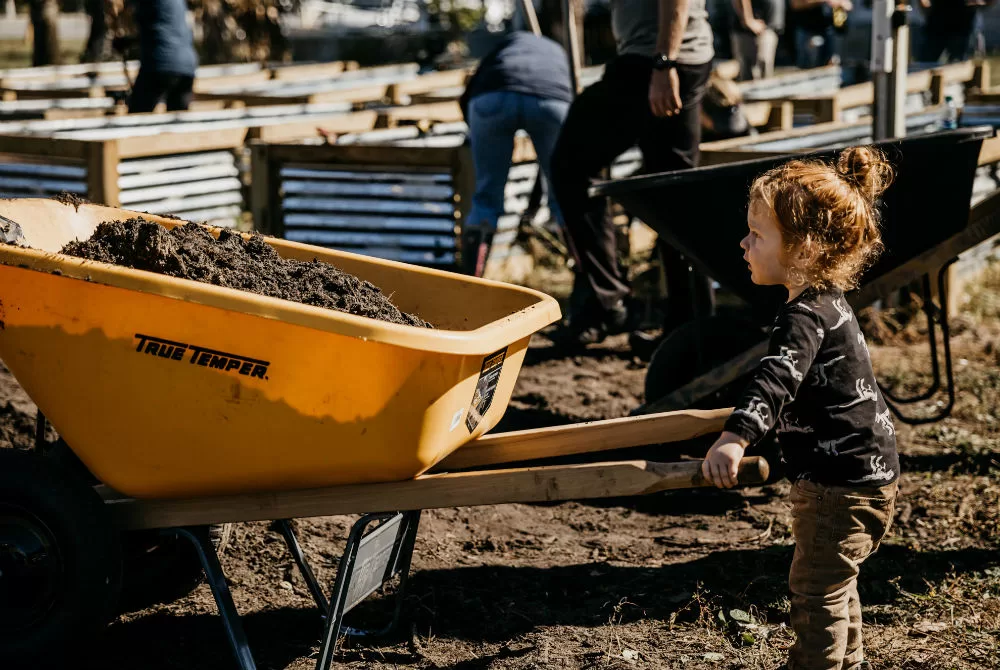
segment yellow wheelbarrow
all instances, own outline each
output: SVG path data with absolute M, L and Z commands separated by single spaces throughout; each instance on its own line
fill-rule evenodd
M 627 496 L 702 485 L 699 462 L 661 463 L 638 461 L 515 467 L 509 465 L 550 457 L 682 440 L 719 431 L 729 410 L 677 412 L 482 437 L 504 414 L 532 333 L 560 318 L 553 298 L 529 289 L 274 239 L 267 240 L 283 257 L 331 263 L 380 287 L 401 308 L 434 323 L 434 330 L 398 325 L 186 280 L 66 256 L 57 252 L 68 242 L 89 237 L 99 223 L 139 215 L 119 209 L 42 200 L 0 201 L 0 356 L 41 410 L 37 453 L 0 450 L 0 668 L 57 656 L 91 637 L 113 611 L 121 572 L 120 533 L 153 528 L 191 540 L 198 552 L 239 665 L 244 670 L 256 667 L 206 527 L 208 523 L 276 519 L 327 623 L 317 667 L 328 668 L 347 612 L 392 577 L 406 581 L 420 510 L 439 507 Z M 330 600 L 315 578 L 286 519 L 334 514 L 364 514 L 352 531 Z M 740 482 L 757 483 L 767 478 L 767 462 L 750 458 L 741 465 Z M 51 422 L 62 439 L 56 446 L 44 443 L 44 421 Z M 142 214 L 169 229 L 184 222 Z

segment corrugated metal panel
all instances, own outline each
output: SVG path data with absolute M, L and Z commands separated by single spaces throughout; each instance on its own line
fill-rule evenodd
M 231 151 L 209 151 L 123 160 L 118 165 L 119 200 L 124 207 L 157 214 L 172 214 L 189 220 L 204 221 L 223 227 L 234 227 L 238 224 L 244 205 L 243 188 L 236 156 Z

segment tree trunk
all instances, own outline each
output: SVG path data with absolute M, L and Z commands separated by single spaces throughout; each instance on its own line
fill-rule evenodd
M 33 66 L 59 64 L 58 24 L 59 9 L 57 0 L 31 0 L 30 15 L 33 31 Z

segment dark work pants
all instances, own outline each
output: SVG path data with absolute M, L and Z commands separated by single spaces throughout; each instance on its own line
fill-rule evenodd
M 553 188 L 560 205 L 578 267 L 578 283 L 583 276 L 602 310 L 609 310 L 630 293 L 629 285 L 618 264 L 614 225 L 608 215 L 605 198 L 588 198 L 590 183 L 623 152 L 637 144 L 642 153 L 645 173 L 655 173 L 696 167 L 699 159 L 701 102 L 711 70 L 711 63 L 696 66 L 682 65 L 678 67 L 682 109 L 677 116 L 662 118 L 654 117 L 649 107 L 648 92 L 652 69 L 652 59 L 637 55 L 623 55 L 609 62 L 602 79 L 582 92 L 572 104 L 552 158 Z M 677 312 L 688 310 L 690 281 L 687 265 L 675 250 L 664 248 L 666 276 L 669 295 L 668 319 L 674 323 L 681 315 Z
M 128 100 L 128 113 L 150 113 L 161 100 L 165 100 L 167 111 L 180 111 L 187 110 L 192 99 L 193 77 L 170 73 L 149 71 L 147 67 L 141 67 Z

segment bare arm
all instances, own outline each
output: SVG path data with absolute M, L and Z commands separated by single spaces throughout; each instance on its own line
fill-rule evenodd
M 767 26 L 762 20 L 755 17 L 750 0 L 731 0 L 737 17 L 741 25 L 742 25 L 756 35 L 763 33 Z
M 658 0 L 659 12 L 659 21 L 657 43 L 657 51 L 666 54 L 669 58 L 674 59 L 678 56 L 688 20 L 689 0 Z
M 742 25 L 747 26 L 753 17 L 753 14 L 750 0 L 732 0 L 732 4 L 737 17 Z
M 656 50 L 670 59 L 676 59 L 679 55 L 688 21 L 689 0 L 658 0 L 658 29 Z M 680 112 L 682 105 L 678 72 L 676 67 L 663 70 L 653 70 L 650 81 L 648 99 L 652 114 L 657 117 L 672 116 Z

